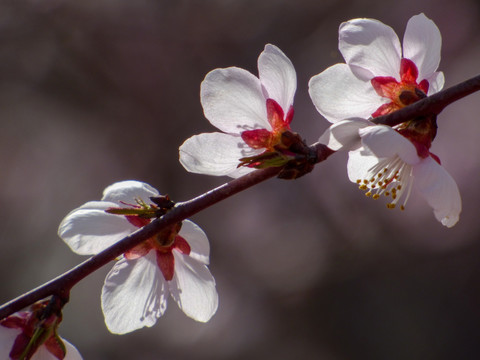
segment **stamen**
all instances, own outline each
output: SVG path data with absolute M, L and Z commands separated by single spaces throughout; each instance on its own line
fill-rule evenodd
M 364 179 L 359 179 L 355 182 L 359 185 L 360 190 L 366 191 L 365 196 L 370 197 L 375 200 L 380 198 L 381 194 L 392 199 L 386 206 L 390 209 L 396 208 L 396 204 L 400 199 L 404 199 L 403 203 L 399 208 L 404 211 L 407 200 L 411 192 L 413 182 L 412 173 L 412 167 L 406 163 L 397 156 L 393 158 L 388 158 L 380 160 L 377 164 L 370 168 Z

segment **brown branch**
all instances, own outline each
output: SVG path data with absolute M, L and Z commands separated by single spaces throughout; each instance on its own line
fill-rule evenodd
M 121 240 L 115 244 L 56 278 L 14 299 L 0 307 L 0 319 L 20 310 L 35 302 L 52 295 L 62 296 L 67 293 L 74 285 L 93 272 L 157 233 L 165 227 L 185 219 L 235 194 L 277 175 L 283 169 L 278 167 L 258 170 L 222 185 L 191 200 L 178 204 L 165 215 Z M 391 114 L 375 118 L 372 122 L 393 126 L 418 116 L 437 115 L 448 105 L 480 89 L 480 75 L 479 75 L 408 106 Z M 311 146 L 312 151 L 316 153 L 316 164 L 325 160 L 334 152 L 322 144 L 317 143 Z

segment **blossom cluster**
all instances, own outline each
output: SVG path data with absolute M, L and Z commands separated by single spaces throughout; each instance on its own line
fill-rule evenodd
M 440 158 L 430 151 L 437 130 L 436 117 L 415 117 L 394 127 L 375 124 L 375 118 L 398 110 L 441 90 L 445 82 L 443 72 L 437 71 L 440 61 L 441 35 L 433 21 L 421 14 L 412 17 L 408 22 L 402 44 L 392 28 L 374 19 L 354 19 L 341 24 L 339 30 L 339 49 L 346 62 L 334 65 L 310 79 L 309 94 L 318 112 L 332 124 L 318 140 L 333 151 L 348 151 L 347 177 L 374 200 L 384 196 L 388 198 L 387 207 L 404 209 L 411 192 L 418 191 L 433 209 L 435 217 L 448 228 L 457 223 L 461 209 L 460 195 L 455 181 L 441 165 Z M 188 172 L 237 178 L 257 169 L 270 167 L 289 168 L 297 171 L 290 178 L 301 176 L 311 170 L 314 157 L 299 135 L 290 128 L 294 113 L 293 103 L 297 85 L 296 73 L 291 60 L 277 47 L 268 43 L 258 59 L 258 77 L 243 69 L 232 67 L 214 70 L 207 74 L 201 85 L 200 97 L 205 116 L 220 132 L 198 134 L 188 139 L 179 148 L 180 162 Z M 145 327 L 151 327 L 165 312 L 170 297 L 187 316 L 199 322 L 208 322 L 218 309 L 218 297 L 215 281 L 208 268 L 210 248 L 206 234 L 193 222 L 185 220 L 163 228 L 160 232 L 125 252 L 116 261 L 106 278 L 101 294 L 101 304 L 107 328 L 114 334 L 124 334 Z M 175 207 L 175 203 L 146 183 L 135 181 L 121 181 L 107 187 L 100 201 L 90 201 L 69 213 L 60 224 L 58 234 L 73 251 L 81 255 L 96 255 L 164 215 Z M 0 322 L 0 352 L 4 358 L 79 359 L 81 354 L 72 346 L 55 333 L 62 316 L 56 313 L 49 322 L 39 320 L 38 308 L 14 315 Z M 41 330 L 42 338 L 35 335 Z

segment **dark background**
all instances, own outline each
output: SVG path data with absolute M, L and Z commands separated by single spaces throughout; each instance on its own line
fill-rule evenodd
M 256 61 L 266 42 L 279 46 L 295 64 L 298 80 L 293 128 L 313 144 L 329 124 L 316 111 L 306 91 L 309 78 L 342 59 L 337 49 L 338 24 L 354 17 L 372 17 L 392 26 L 402 38 L 408 18 L 422 11 L 436 22 L 443 35 L 441 70 L 445 71 L 447 87 L 478 74 L 480 61 L 480 6 L 476 0 L 355 1 L 341 0 L 174 0 L 57 0 L 1 1 L 0 8 L 0 299 L 2 303 L 50 279 L 85 259 L 72 253 L 56 234 L 58 224 L 69 211 L 89 200 L 99 199 L 104 188 L 113 182 L 129 179 L 142 180 L 182 202 L 229 180 L 187 173 L 178 162 L 178 147 L 187 137 L 214 129 L 203 116 L 198 88 L 208 70 L 236 65 L 257 74 Z M 208 233 L 212 248 L 210 269 L 216 278 L 220 301 L 218 312 L 208 324 L 199 324 L 184 316 L 171 300 L 167 313 L 154 327 L 123 336 L 111 335 L 104 326 L 100 305 L 100 291 L 108 266 L 74 287 L 61 327 L 62 336 L 74 343 L 86 359 L 322 359 L 327 360 L 480 359 L 480 232 L 479 209 L 480 141 L 479 94 L 475 94 L 449 107 L 438 117 L 439 132 L 432 149 L 458 183 L 464 201 L 460 222 L 450 230 L 437 223 L 429 206 L 414 193 L 404 212 L 386 209 L 385 202 L 368 200 L 346 177 L 346 154 L 337 154 L 303 178 L 293 181 L 271 180 L 208 209 L 192 219 Z

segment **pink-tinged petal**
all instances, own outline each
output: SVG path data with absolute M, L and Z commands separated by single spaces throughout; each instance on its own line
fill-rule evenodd
M 117 262 L 107 276 L 102 290 L 101 301 L 106 324 L 109 331 L 115 334 L 124 334 L 141 328 L 146 326 L 150 327 L 155 324 L 156 320 L 165 312 L 167 305 L 168 290 L 164 279 L 157 265 L 155 250 L 140 259 L 129 261 L 123 258 Z
M 175 257 L 175 275 L 172 281 L 168 283 L 171 296 L 186 315 L 195 320 L 201 322 L 207 322 L 216 312 L 218 305 L 218 295 L 215 286 L 215 281 L 206 265 L 186 255 L 183 255 L 177 252 L 173 252 Z
M 264 128 L 271 129 L 267 119 L 265 103 L 266 99 L 262 91 L 260 80 L 246 70 L 234 67 L 223 69 L 216 69 L 207 74 L 201 85 L 201 101 L 205 116 L 212 124 L 222 131 L 227 133 L 238 134 L 243 131 L 258 128 Z
M 199 261 L 204 264 L 209 265 L 209 256 L 210 248 L 208 239 L 205 233 L 199 226 L 192 222 L 188 220 L 183 220 L 182 227 L 178 235 L 182 237 L 187 241 L 190 246 L 190 257 Z
M 390 100 L 379 97 L 369 82 L 360 80 L 354 75 L 346 64 L 337 64 L 328 68 L 321 73 L 311 78 L 309 84 L 309 93 L 312 100 L 319 113 L 332 123 L 342 120 L 355 117 L 367 118 L 383 104 Z
M 240 158 L 257 155 L 263 152 L 263 150 L 255 150 L 250 147 L 238 136 L 220 133 L 204 133 L 190 137 L 180 146 L 179 150 L 180 162 L 188 172 L 218 176 L 222 176 L 239 177 L 254 170 L 245 167 L 237 168 L 240 162 Z
M 377 20 L 371 19 L 356 19 L 342 23 L 339 29 L 339 49 L 347 63 L 356 76 L 363 80 L 369 80 L 376 76 L 393 76 L 399 81 L 399 74 L 401 54 L 401 48 L 399 40 L 392 28 Z
M 440 31 L 433 21 L 428 18 L 422 13 L 414 16 L 408 21 L 403 41 L 403 56 L 413 61 L 418 68 L 419 74 L 419 81 L 430 77 L 438 68 L 440 61 L 441 45 L 442 41 Z
M 458 187 L 455 181 L 446 170 L 433 159 L 429 157 L 425 159 L 413 167 L 413 175 L 415 178 L 415 186 L 431 207 L 433 208 L 436 219 L 441 222 L 444 226 L 451 227 L 455 225 L 458 221 L 462 206 L 461 199 Z
M 362 147 L 354 151 L 350 151 L 348 160 L 347 165 L 347 171 L 349 179 L 352 183 L 357 183 L 357 180 L 362 179 L 371 179 L 371 169 L 379 163 L 379 158 L 374 155 L 367 149 Z
M 158 191 L 149 185 L 145 183 L 137 181 L 129 180 L 131 181 L 124 181 L 115 183 L 109 186 L 104 190 L 102 200 L 104 201 L 108 201 L 117 203 L 117 207 L 119 206 L 128 206 L 126 205 L 118 204 L 119 202 L 123 202 L 129 204 L 136 204 L 134 200 L 139 198 L 144 200 L 148 202 L 150 197 L 154 197 L 159 195 Z
M 103 201 L 91 201 L 74 210 L 65 217 L 59 225 L 58 234 L 73 251 L 81 255 L 91 255 L 96 254 L 107 248 L 138 229 L 127 221 L 125 217 L 106 213 L 106 209 L 117 206 L 117 204 Z
M 354 119 L 350 120 L 345 120 L 337 122 L 330 126 L 320 138 L 319 142 L 326 145 L 334 151 L 345 150 L 349 151 L 358 149 L 362 145 L 359 133 L 359 129 L 364 127 L 373 125 L 370 121 L 362 119 Z
M 360 137 L 362 138 L 362 143 L 376 156 L 380 158 L 390 158 L 397 155 L 406 163 L 410 165 L 417 164 L 420 160 L 415 147 L 408 139 L 401 135 L 391 127 L 383 125 L 377 125 L 368 127 L 359 130 Z
M 271 44 L 267 44 L 264 51 L 260 55 L 258 60 L 259 78 L 267 93 L 267 98 L 272 98 L 279 104 L 286 114 L 293 104 L 297 83 L 296 73 L 292 63 L 279 48 Z
M 429 87 L 427 95 L 431 95 L 436 93 L 443 89 L 445 82 L 444 72 L 437 72 L 430 76 L 427 80 L 429 84 Z

